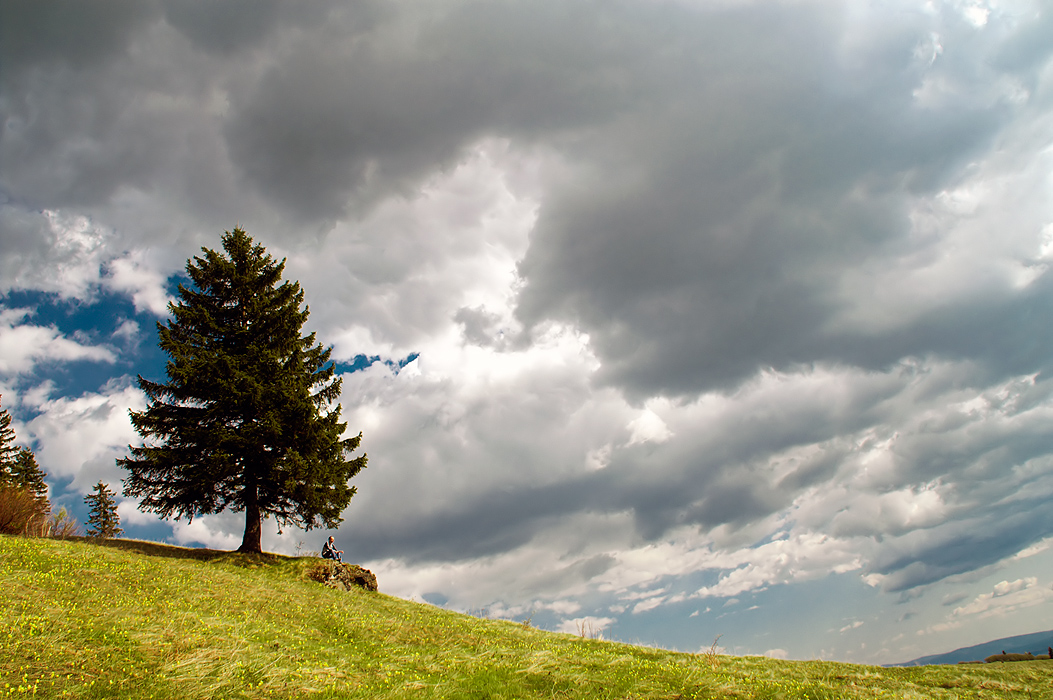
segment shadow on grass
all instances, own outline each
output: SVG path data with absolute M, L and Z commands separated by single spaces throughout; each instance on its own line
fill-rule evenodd
M 77 536 L 60 538 L 64 540 L 74 541 L 97 546 L 111 548 L 147 556 L 177 559 L 189 559 L 210 562 L 220 562 L 242 566 L 253 567 L 265 564 L 289 563 L 301 559 L 312 559 L 316 557 L 293 557 L 271 553 L 258 554 L 200 548 L 193 548 L 142 540 L 126 539 L 105 539 Z

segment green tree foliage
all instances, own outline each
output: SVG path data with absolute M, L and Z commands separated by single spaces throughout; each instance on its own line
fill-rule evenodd
M 87 495 L 84 500 L 89 509 L 89 528 L 87 532 L 88 536 L 100 538 L 113 538 L 123 534 L 123 530 L 119 527 L 120 523 L 114 492 L 110 491 L 107 485 L 99 481 L 94 488 L 94 492 Z
M 367 465 L 366 456 L 344 459 L 360 445 L 361 435 L 341 440 L 346 424 L 339 421 L 340 405 L 328 409 L 339 395 L 341 382 L 329 361 L 331 350 L 315 343 L 315 335 L 299 335 L 308 313 L 299 284 L 282 281 L 285 261 L 277 262 L 238 227 L 222 236 L 223 254 L 203 247 L 203 256 L 189 259 L 186 268 L 193 285 L 178 287 L 179 301 L 168 306 L 173 318 L 158 328 L 160 346 L 169 356 L 166 383 L 138 380 L 149 401 L 145 411 L 131 413 L 132 423 L 145 440 L 143 446 L 130 446 L 131 457 L 117 461 L 130 473 L 124 481 L 124 495 L 140 498 L 140 508 L 166 517 L 191 518 L 228 509 L 247 514 L 241 552 L 261 552 L 261 517 L 274 516 L 280 526 L 291 523 L 309 529 L 321 524 L 335 528 L 356 490 L 347 482 Z
M 15 435 L 13 428 L 11 427 L 12 417 L 7 409 L 0 409 L 0 486 L 9 485 L 11 481 L 11 471 L 14 465 L 18 448 L 14 445 Z
M 29 491 L 37 501 L 43 505 L 45 512 L 50 507 L 47 496 L 48 488 L 44 478 L 48 475 L 41 470 L 36 461 L 34 453 L 26 447 L 21 447 L 17 450 L 15 460 L 10 470 L 15 484 Z
M 41 471 L 30 448 L 14 446 L 15 434 L 11 424 L 12 419 L 8 411 L 0 409 L 0 532 L 7 534 L 36 535 L 41 534 L 46 525 L 50 511 L 50 503 L 47 496 L 46 474 Z

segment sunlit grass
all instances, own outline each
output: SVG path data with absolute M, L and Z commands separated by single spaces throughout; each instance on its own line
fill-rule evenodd
M 306 579 L 305 572 L 318 560 L 220 553 L 125 541 L 105 543 L 0 537 L 0 697 L 93 698 L 672 698 L 1004 698 L 1053 699 L 1053 661 L 893 669 L 823 662 L 798 662 L 677 653 L 541 631 L 518 623 L 479 619 L 375 593 L 334 591 Z

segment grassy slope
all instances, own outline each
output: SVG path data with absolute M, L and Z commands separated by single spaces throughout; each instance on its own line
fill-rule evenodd
M 1053 662 L 886 669 L 834 663 L 688 655 L 545 632 L 511 622 L 482 620 L 379 594 L 333 591 L 305 579 L 304 572 L 318 560 L 272 556 L 256 557 L 125 541 L 105 543 L 0 537 L 0 697 L 153 698 L 436 698 L 1004 698 L 1053 699 Z

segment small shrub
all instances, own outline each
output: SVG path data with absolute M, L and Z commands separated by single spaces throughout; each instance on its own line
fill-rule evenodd
M 719 665 L 720 649 L 718 645 L 719 639 L 724 635 L 718 634 L 714 639 L 711 647 L 707 650 L 702 652 L 701 656 L 708 662 L 711 667 L 715 667 Z
M 59 508 L 59 513 L 53 513 L 51 519 L 48 520 L 48 526 L 51 527 L 52 537 L 78 537 L 80 534 L 80 526 L 77 522 L 77 519 L 67 513 L 65 508 Z
M 68 513 L 64 507 L 61 507 L 58 512 L 52 512 L 45 522 L 39 533 L 40 536 L 57 538 L 72 537 L 80 535 L 80 527 L 76 520 Z
M 0 533 L 12 535 L 38 535 L 47 518 L 47 510 L 35 495 L 29 489 L 8 486 L 0 488 Z
M 584 639 L 603 639 L 602 631 L 594 630 L 592 620 L 587 617 L 580 619 L 577 625 L 577 630 L 580 637 Z

